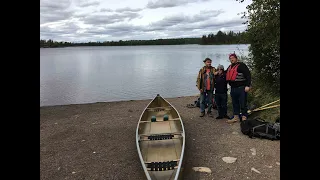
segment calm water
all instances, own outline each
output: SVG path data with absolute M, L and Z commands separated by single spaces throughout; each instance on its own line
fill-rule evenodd
M 40 106 L 72 104 L 126 100 L 151 99 L 158 93 L 167 98 L 172 97 L 194 95 L 198 93 L 196 86 L 196 77 L 199 70 L 203 65 L 202 60 L 209 56 L 213 61 L 213 67 L 221 64 L 227 67 L 229 63 L 228 60 L 228 54 L 234 51 L 239 54 L 248 55 L 248 45 L 230 45 L 212 46 L 190 45 L 176 45 L 172 46 L 154 46 L 110 47 L 78 47 L 47 49 L 40 49 Z

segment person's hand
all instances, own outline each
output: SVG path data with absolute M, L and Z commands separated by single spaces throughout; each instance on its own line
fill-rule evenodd
M 245 92 L 249 92 L 250 91 L 250 87 L 246 86 L 245 88 Z

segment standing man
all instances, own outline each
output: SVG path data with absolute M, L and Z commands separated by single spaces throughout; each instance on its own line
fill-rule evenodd
M 205 110 L 206 98 L 208 103 L 208 108 L 207 113 L 209 117 L 213 117 L 212 112 L 212 101 L 214 85 L 214 78 L 215 68 L 211 66 L 212 61 L 210 58 L 206 58 L 203 62 L 205 63 L 205 66 L 200 69 L 197 78 L 197 86 L 200 92 L 200 117 L 203 117 L 205 114 Z
M 233 53 L 229 55 L 229 59 L 231 63 L 227 70 L 226 78 L 228 82 L 231 87 L 231 91 L 230 94 L 232 99 L 233 111 L 233 115 L 234 115 L 233 119 L 227 121 L 227 123 L 234 123 L 234 122 L 247 120 L 248 111 L 247 106 L 247 93 L 250 89 L 251 85 L 251 74 L 247 66 L 243 63 L 238 61 L 237 55 Z M 241 120 L 239 116 L 241 110 Z
M 215 91 L 215 101 L 217 105 L 218 111 L 218 117 L 215 119 L 221 119 L 225 118 L 230 119 L 230 118 L 227 114 L 227 102 L 228 98 L 227 91 L 228 91 L 227 86 L 226 75 L 226 71 L 224 71 L 224 67 L 223 65 L 219 65 L 217 68 L 217 72 L 215 72 L 215 85 L 214 83 Z

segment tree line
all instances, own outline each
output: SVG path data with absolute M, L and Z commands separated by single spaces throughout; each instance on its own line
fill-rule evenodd
M 246 38 L 246 32 L 241 32 L 235 33 L 232 31 L 230 31 L 227 33 L 220 31 L 218 31 L 216 35 L 212 33 L 206 36 L 207 35 L 203 35 L 201 39 L 201 44 L 204 45 L 211 45 L 228 44 L 248 44 L 248 40 Z
M 60 47 L 81 46 L 126 46 L 147 45 L 169 45 L 190 44 L 199 44 L 201 40 L 200 38 L 177 38 L 173 39 L 166 39 L 146 40 L 128 40 L 124 41 L 122 40 L 118 41 L 114 41 L 94 42 L 77 43 L 73 42 L 59 42 L 51 40 L 52 39 L 46 40 L 40 40 L 40 48 L 43 47 L 48 47 L 46 48 L 55 47 Z
M 229 44 L 238 44 L 247 43 L 244 37 L 246 32 L 241 32 L 235 33 L 231 31 L 227 33 L 220 31 L 215 35 L 212 33 L 205 35 L 201 38 L 177 38 L 167 39 L 145 40 L 128 40 L 112 41 L 96 42 L 92 42 L 78 43 L 72 42 L 54 41 L 50 39 L 48 40 L 40 40 L 40 48 L 50 48 L 61 47 L 84 46 L 127 46 L 150 45 L 171 45 L 194 44 L 208 45 Z

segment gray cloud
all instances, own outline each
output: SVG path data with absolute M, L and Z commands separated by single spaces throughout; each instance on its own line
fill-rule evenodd
M 79 42 L 83 42 L 94 41 L 95 39 L 95 37 L 91 34 L 82 32 L 78 32 L 81 30 L 83 31 L 77 24 L 73 23 L 66 23 L 62 25 L 57 27 L 58 28 L 51 28 L 47 26 L 40 26 L 40 39 L 47 39 L 45 40 L 51 39 L 55 41 L 62 41 Z M 99 34 L 98 31 L 97 34 Z
M 100 2 L 99 1 L 95 1 L 81 0 L 77 0 L 76 2 L 77 6 L 82 7 L 96 6 L 100 5 Z
M 74 23 L 66 23 L 56 28 L 51 28 L 47 26 L 40 26 L 40 35 L 45 37 L 53 35 L 56 36 L 62 36 L 68 34 L 76 34 L 80 27 Z
M 40 3 L 40 24 L 48 23 L 49 22 L 53 22 L 57 21 L 64 20 L 71 18 L 74 12 L 75 11 L 70 10 L 69 8 L 71 4 L 71 0 L 57 0 L 53 1 L 49 0 L 41 0 Z
M 57 13 L 59 12 L 53 13 L 53 12 L 49 14 L 50 13 L 40 13 L 40 24 L 42 24 L 46 23 L 59 21 L 68 19 L 72 16 L 74 12 L 70 11 L 64 11 L 66 12 L 61 11 L 61 12 Z
M 57 0 L 53 1 L 49 0 L 41 0 L 40 3 L 40 11 L 46 12 L 51 11 L 64 10 L 71 6 L 71 0 Z
M 50 28 L 46 26 L 40 28 L 41 38 L 46 39 L 52 39 L 57 40 L 61 39 L 74 41 L 80 38 L 75 38 L 80 36 L 82 40 L 95 41 L 123 40 L 138 39 L 148 39 L 171 38 L 194 37 L 200 37 L 205 34 L 214 33 L 223 28 L 227 31 L 231 30 L 234 31 L 243 31 L 246 26 L 241 24 L 243 20 L 239 19 L 235 19 L 227 21 L 220 21 L 220 22 L 211 20 L 211 19 L 200 22 L 190 23 L 185 23 L 185 17 L 181 18 L 172 18 L 164 18 L 166 19 L 170 19 L 170 22 L 176 23 L 176 25 L 169 24 L 170 26 L 159 27 L 155 27 L 151 25 L 147 26 L 139 26 L 126 23 L 117 24 L 113 24 L 105 26 L 96 26 L 89 28 L 81 29 L 77 24 L 73 23 L 66 23 L 63 25 L 56 28 Z
M 155 23 L 148 26 L 137 26 L 129 24 L 117 24 L 109 25 L 103 28 L 98 29 L 94 28 L 87 29 L 84 33 L 88 35 L 107 35 L 114 38 L 119 37 L 118 40 L 122 39 L 127 39 L 126 36 L 132 38 L 143 37 L 149 37 L 153 35 L 153 38 L 160 38 L 171 37 L 169 38 L 178 37 L 200 37 L 204 34 L 206 34 L 217 31 L 223 28 L 227 30 L 238 30 L 239 28 L 243 30 L 245 26 L 241 24 L 243 20 L 237 19 L 226 21 L 221 21 L 221 22 L 210 20 L 211 19 L 200 22 L 188 23 L 190 19 L 185 17 L 181 17 L 175 16 L 176 17 L 164 18 L 169 21 L 162 21 L 159 24 L 163 25 L 166 24 L 166 26 L 160 26 Z M 196 15 L 192 17 L 197 17 Z M 147 39 L 143 38 L 141 39 Z
M 193 26 L 196 25 L 192 23 L 198 23 L 209 20 L 212 18 L 216 17 L 225 12 L 222 10 L 211 10 L 209 11 L 200 11 L 200 13 L 193 16 L 182 16 L 177 14 L 177 15 L 166 17 L 163 19 L 154 23 L 151 23 L 149 28 L 147 29 L 151 31 L 153 30 L 154 31 L 167 29 L 172 26 L 181 28 L 185 29 L 184 28 L 185 25 L 189 25 Z
M 123 24 L 110 25 L 110 26 L 98 29 L 94 28 L 88 28 L 84 33 L 92 35 L 98 35 L 102 34 L 111 36 L 115 36 L 130 35 L 136 33 L 142 32 L 144 28 L 143 26 L 136 26 L 128 24 L 127 24 L 121 23 Z
M 108 8 L 104 8 L 100 9 L 100 12 L 113 12 L 113 10 Z
M 208 0 L 157 0 L 153 1 L 149 1 L 146 7 L 150 9 L 164 8 L 168 8 L 173 7 L 185 5 L 190 3 L 201 2 L 210 1 Z
M 123 13 L 119 13 L 108 15 L 91 15 L 81 18 L 85 24 L 96 25 L 106 25 L 115 23 L 120 22 L 127 20 L 132 20 L 132 19 L 140 17 L 140 15 L 139 13 L 131 12 L 125 12 Z
M 89 15 L 87 14 L 89 13 L 82 13 L 78 14 L 73 14 L 73 17 L 78 18 L 83 18 Z
M 203 23 L 198 26 L 195 28 L 190 25 L 186 28 L 193 29 L 213 29 L 228 28 L 232 27 L 241 26 L 243 21 L 243 20 L 239 18 L 240 19 L 234 19 L 232 20 L 219 22 L 215 21 L 211 21 L 207 23 Z
M 115 10 L 115 11 L 120 13 L 123 12 L 138 12 L 142 10 L 142 8 L 134 8 L 127 7 L 123 8 L 120 8 Z
M 221 14 L 226 12 L 225 11 L 221 9 L 219 10 L 206 10 L 200 11 L 200 13 L 195 15 L 192 17 L 191 17 L 189 22 L 196 22 L 203 21 L 213 18 L 217 17 Z
M 104 8 L 100 9 L 100 12 L 115 12 L 119 13 L 128 12 L 138 12 L 144 9 L 140 8 L 137 8 L 123 7 L 125 8 L 121 8 L 114 10 L 108 8 Z
M 178 12 L 176 15 L 167 16 L 160 20 L 146 25 L 135 25 L 130 22 L 133 19 L 141 17 L 140 12 L 143 8 L 133 8 L 127 7 L 115 9 L 102 8 L 89 8 L 89 11 L 77 8 L 72 11 L 71 0 L 57 0 L 53 1 L 47 0 L 40 0 L 40 39 L 52 39 L 58 41 L 70 41 L 77 42 L 122 40 L 171 38 L 190 37 L 200 37 L 205 34 L 214 33 L 221 29 L 228 31 L 242 31 L 246 28 L 242 23 L 244 20 L 239 17 L 231 20 L 221 20 L 216 17 L 225 12 L 222 10 L 209 10 L 201 11 L 194 15 L 184 15 Z M 157 1 L 149 2 L 149 6 L 153 9 L 161 7 L 173 7 L 206 0 L 173 0 L 169 1 L 165 0 L 161 1 Z M 76 6 L 90 6 L 95 5 L 97 1 L 78 1 L 74 1 Z M 43 23 L 54 22 L 58 22 L 55 26 Z M 78 25 L 87 25 L 79 27 Z

